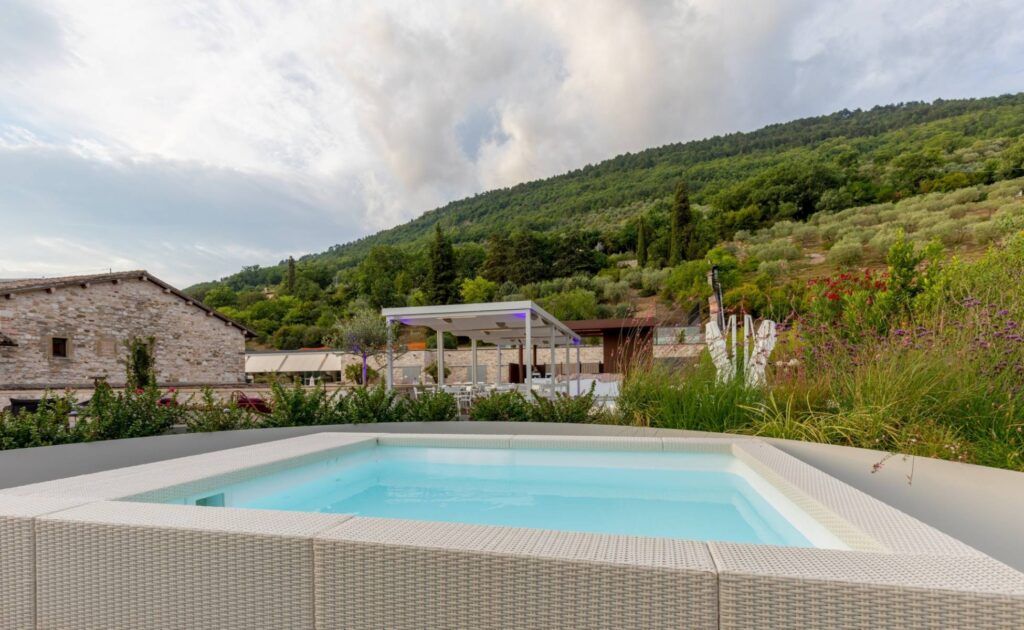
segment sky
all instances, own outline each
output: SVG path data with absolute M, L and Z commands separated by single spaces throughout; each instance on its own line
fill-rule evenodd
M 325 0 L 0 0 L 0 278 L 62 275 L 142 268 L 180 287 L 322 249 L 399 224 L 456 198 L 559 173 L 623 153 L 842 109 L 905 101 L 995 95 L 1024 89 L 1024 2 L 1012 0 L 682 0 L 671 1 L 547 0 L 397 2 Z

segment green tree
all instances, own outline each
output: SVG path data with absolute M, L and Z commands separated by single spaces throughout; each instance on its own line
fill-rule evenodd
M 675 266 L 680 262 L 689 258 L 693 250 L 695 233 L 695 227 L 693 223 L 693 216 L 690 204 L 688 188 L 684 181 L 680 181 L 676 186 L 673 206 L 671 212 L 671 224 L 669 258 L 669 266 Z
M 296 264 L 293 257 L 289 256 L 287 266 L 287 272 L 285 286 L 285 291 L 289 294 L 293 294 L 295 289 L 296 281 Z
M 487 279 L 499 283 L 503 283 L 509 280 L 509 274 L 510 262 L 513 256 L 511 241 L 504 233 L 495 233 L 488 238 L 485 258 L 482 265 L 481 275 Z
M 129 339 L 127 346 L 126 385 L 127 389 L 143 389 L 154 386 L 156 382 L 153 354 L 153 348 L 155 341 L 152 337 L 146 338 L 136 338 Z
M 637 233 L 637 244 L 636 248 L 637 260 L 639 266 L 644 268 L 647 264 L 648 256 L 646 224 L 642 215 L 638 220 Z
M 570 291 L 551 295 L 539 300 L 540 305 L 558 319 L 567 321 L 574 320 L 592 319 L 598 317 L 598 305 L 596 296 L 594 292 L 581 288 L 577 288 Z
M 360 310 L 347 320 L 339 320 L 331 331 L 324 337 L 324 344 L 339 351 L 360 357 L 362 362 L 362 382 L 364 386 L 368 383 L 369 369 L 368 362 L 370 358 L 383 355 L 386 351 L 389 336 L 395 333 L 393 325 L 389 326 L 382 316 L 373 310 Z
M 461 295 L 463 303 L 480 303 L 493 301 L 498 289 L 498 284 L 483 277 L 475 277 L 477 278 L 464 280 L 461 285 Z
M 458 298 L 458 291 L 456 285 L 457 277 L 454 254 L 452 243 L 442 231 L 440 224 L 435 224 L 435 231 L 430 250 L 425 290 L 429 299 L 435 304 L 450 304 L 456 302 Z
M 239 303 L 238 295 L 227 285 L 220 285 L 209 290 L 204 297 L 203 302 L 213 308 L 221 308 L 227 306 L 237 306 Z

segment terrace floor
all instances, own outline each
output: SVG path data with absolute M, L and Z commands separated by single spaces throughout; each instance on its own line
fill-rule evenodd
M 923 521 L 1018 570 L 1024 571 L 1024 548 L 1019 545 L 1020 514 L 1024 514 L 1024 473 L 923 458 L 890 457 L 877 473 L 872 473 L 873 465 L 883 459 L 883 452 L 784 440 L 768 440 L 783 451 L 896 508 Z M 316 432 L 431 433 L 545 435 L 592 435 L 701 436 L 714 435 L 700 432 L 617 426 L 532 423 L 463 422 L 339 425 L 261 429 L 215 433 L 199 433 L 0 451 L 0 488 L 4 488 L 292 437 Z

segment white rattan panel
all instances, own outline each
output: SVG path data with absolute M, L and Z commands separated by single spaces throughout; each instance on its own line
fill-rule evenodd
M 986 556 L 918 556 L 718 543 L 708 543 L 718 570 L 722 629 L 751 630 L 766 628 L 973 628 L 1018 629 L 1024 626 L 1024 575 Z
M 38 628 L 124 629 L 307 629 L 315 627 L 312 534 L 342 523 L 348 516 L 102 501 L 41 518 L 36 522 L 37 598 Z
M 317 624 L 318 629 L 407 628 L 549 629 L 554 628 L 694 628 L 717 628 L 717 584 L 705 544 L 685 541 L 471 525 L 356 517 L 316 538 Z

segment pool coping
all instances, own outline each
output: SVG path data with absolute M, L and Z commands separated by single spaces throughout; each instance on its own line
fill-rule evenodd
M 716 438 L 322 433 L 0 490 L 0 537 L 8 527 L 23 544 L 32 537 L 32 559 L 22 553 L 16 566 L 24 574 L 30 564 L 34 588 L 9 588 L 16 601 L 0 609 L 18 611 L 22 622 L 27 609 L 52 624 L 81 612 L 55 594 L 68 585 L 42 559 L 60 558 L 52 545 L 67 528 L 100 537 L 146 532 L 153 537 L 201 534 L 299 542 L 310 547 L 309 566 L 298 569 L 318 574 L 331 557 L 331 567 L 347 567 L 339 550 L 357 555 L 386 553 L 393 568 L 407 562 L 441 572 L 453 561 L 503 558 L 562 565 L 631 569 L 658 576 L 667 572 L 690 581 L 694 595 L 690 607 L 715 605 L 715 627 L 756 627 L 774 607 L 785 605 L 780 589 L 794 598 L 864 597 L 867 616 L 873 609 L 934 610 L 961 624 L 964 619 L 952 605 L 958 602 L 990 619 L 1024 617 L 1024 576 L 965 544 L 849 486 L 755 438 Z M 210 510 L 202 507 L 146 503 L 211 489 L 310 461 L 377 444 L 403 446 L 720 452 L 733 454 L 852 548 L 848 551 L 694 541 L 505 527 L 233 508 Z M 371 605 L 373 593 L 362 592 L 363 603 L 348 600 L 344 611 L 317 599 L 312 611 L 303 602 L 297 628 L 310 619 L 333 618 L 337 627 L 352 626 L 351 610 Z M 753 597 L 768 598 L 763 615 L 749 606 Z M 806 609 L 806 620 L 815 620 L 820 611 Z M 258 626 L 260 620 L 236 612 Z M 791 605 L 776 612 L 793 614 Z M 314 589 L 330 588 L 314 580 Z M 101 546 L 100 555 L 115 552 Z M 713 581 L 714 598 L 707 590 Z

